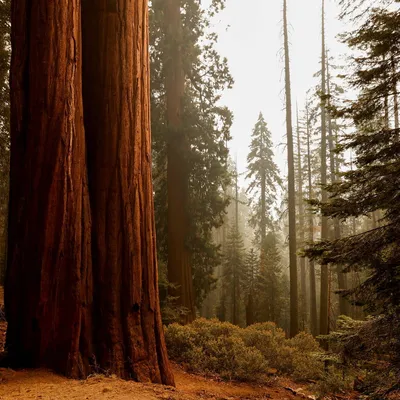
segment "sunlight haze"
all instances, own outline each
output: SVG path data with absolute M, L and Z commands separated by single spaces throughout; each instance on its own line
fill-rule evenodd
M 227 57 L 230 69 L 235 81 L 233 89 L 224 93 L 222 103 L 228 106 L 234 113 L 234 123 L 231 131 L 233 139 L 230 145 L 232 157 L 237 154 L 239 172 L 245 171 L 251 132 L 256 122 L 260 111 L 262 111 L 274 138 L 276 161 L 282 171 L 286 171 L 286 151 L 283 67 L 282 52 L 283 41 L 282 30 L 282 0 L 245 0 L 250 6 L 243 7 L 244 0 L 228 0 L 224 11 L 215 18 L 213 29 L 219 33 L 218 49 L 223 56 Z M 293 101 L 293 123 L 295 124 L 295 108 L 297 99 L 300 110 L 304 103 L 307 91 L 318 82 L 312 77 L 319 68 L 321 48 L 321 2 L 314 0 L 301 1 L 297 0 L 288 0 L 288 17 L 290 24 L 292 97 Z M 339 9 L 335 1 L 328 0 L 326 6 L 327 47 L 331 55 L 338 59 L 347 48 L 336 40 L 337 34 L 343 32 L 345 27 L 337 18 Z M 204 1 L 205 7 L 210 1 Z

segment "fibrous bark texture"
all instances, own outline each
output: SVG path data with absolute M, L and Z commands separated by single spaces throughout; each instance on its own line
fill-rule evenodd
M 57 2 L 19 0 L 12 3 L 12 38 L 13 52 L 11 73 L 12 97 L 12 147 L 9 256 L 6 289 L 6 305 L 8 321 L 7 343 L 10 360 L 21 367 L 48 367 L 73 378 L 82 378 L 95 371 L 107 371 L 127 379 L 173 384 L 163 336 L 158 294 L 158 284 L 151 176 L 151 148 L 149 106 L 148 12 L 146 0 L 84 1 L 82 9 L 80 0 L 61 0 Z M 82 74 L 82 36 L 84 45 Z M 85 79 L 82 97 L 82 75 Z

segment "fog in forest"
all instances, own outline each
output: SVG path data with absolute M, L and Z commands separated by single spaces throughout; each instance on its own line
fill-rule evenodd
M 277 399 L 380 400 L 400 399 L 400 125 L 399 102 L 400 58 L 400 0 L 0 0 L 0 399 L 233 400 Z
M 235 80 L 235 86 L 223 95 L 221 102 L 233 110 L 235 117 L 232 129 L 233 138 L 230 147 L 233 154 L 237 154 L 239 171 L 243 172 L 246 168 L 247 149 L 250 143 L 250 133 L 260 110 L 264 113 L 273 137 L 274 145 L 278 146 L 276 154 L 276 162 L 283 171 L 287 164 L 284 144 L 285 128 L 283 57 L 282 6 L 281 1 L 249 0 L 249 7 L 244 8 L 242 0 L 234 0 L 226 4 L 226 8 L 214 18 L 212 28 L 219 33 L 218 49 L 222 55 L 228 58 L 230 69 Z M 305 103 L 307 91 L 319 82 L 314 76 L 320 67 L 320 56 L 321 5 L 315 1 L 293 1 L 288 11 L 290 26 L 291 59 L 293 92 L 293 106 Z M 338 21 L 340 9 L 336 1 L 326 1 L 326 28 L 327 48 L 331 56 L 338 60 L 339 65 L 345 63 L 344 57 L 348 52 L 347 47 L 338 40 L 337 35 L 351 26 L 347 21 Z M 210 2 L 204 1 L 205 7 Z

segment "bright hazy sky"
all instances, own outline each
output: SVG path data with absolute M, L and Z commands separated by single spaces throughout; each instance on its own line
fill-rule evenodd
M 226 0 L 226 10 L 219 14 L 214 22 L 214 29 L 220 34 L 218 48 L 222 56 L 227 56 L 231 72 L 235 80 L 234 88 L 226 92 L 222 101 L 234 112 L 234 124 L 232 130 L 231 149 L 233 160 L 237 154 L 239 172 L 244 172 L 246 168 L 246 161 L 251 132 L 260 111 L 262 111 L 272 133 L 275 146 L 276 160 L 280 168 L 286 172 L 286 146 L 277 146 L 285 141 L 284 80 L 282 54 L 282 0 Z M 293 116 L 295 121 L 295 106 L 297 100 L 301 109 L 307 90 L 317 83 L 313 75 L 319 68 L 321 45 L 321 0 L 288 0 L 288 17 L 290 26 L 292 94 L 293 100 Z M 335 0 L 326 0 L 326 15 L 327 45 L 331 56 L 338 57 L 345 52 L 346 48 L 336 40 L 336 35 L 347 28 L 337 18 L 339 10 Z

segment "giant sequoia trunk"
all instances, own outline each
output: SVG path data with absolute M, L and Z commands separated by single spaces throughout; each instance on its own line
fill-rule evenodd
M 294 155 L 292 116 L 291 91 L 290 72 L 289 43 L 288 32 L 287 9 L 287 1 L 284 0 L 283 14 L 284 22 L 284 40 L 285 62 L 285 81 L 286 103 L 286 120 L 288 152 L 288 185 L 289 207 L 289 247 L 290 269 L 290 334 L 293 338 L 298 332 L 298 283 L 297 262 L 296 223 L 296 205 L 295 182 Z
M 71 377 L 85 377 L 96 368 L 109 371 L 121 377 L 160 383 L 174 384 L 166 353 L 159 306 L 151 176 L 151 150 L 150 141 L 147 0 L 85 1 L 83 10 L 84 66 L 84 116 L 82 110 L 80 4 L 79 0 L 37 1 L 33 7 L 28 1 L 13 1 L 12 20 L 13 25 L 12 100 L 12 148 L 9 259 L 6 292 L 6 302 L 8 322 L 7 345 L 12 362 L 23 367 L 47 367 Z
M 18 0 L 12 3 L 11 115 L 11 175 L 9 223 L 9 244 L 5 299 L 8 322 L 7 345 L 9 355 L 14 365 L 32 367 L 46 366 L 75 377 L 80 376 L 80 370 L 88 371 L 90 347 L 82 345 L 91 333 L 90 315 L 92 304 L 90 237 L 90 212 L 86 178 L 85 143 L 81 89 L 80 0 L 62 1 L 62 5 L 45 0 L 37 1 L 34 7 L 31 2 Z
M 85 0 L 83 8 L 83 68 L 85 124 L 88 147 L 88 168 L 93 220 L 93 271 L 95 287 L 94 300 L 96 307 L 94 318 L 95 341 L 97 362 L 120 376 L 159 382 L 170 382 L 167 358 L 163 340 L 161 318 L 158 300 L 158 283 L 151 171 L 150 105 L 147 0 L 117 0 L 111 1 Z
M 166 92 L 168 128 L 167 149 L 168 166 L 167 173 L 168 201 L 168 276 L 169 282 L 173 285 L 170 290 L 170 295 L 176 299 L 176 305 L 185 309 L 187 313 L 182 316 L 182 323 L 189 323 L 195 319 L 195 306 L 191 258 L 191 254 L 187 243 L 190 231 L 189 210 L 189 172 L 187 158 L 189 150 L 188 140 L 182 124 L 184 81 L 182 46 L 182 33 L 181 0 L 165 0 L 165 13 L 166 35 L 169 51 L 165 58 L 166 77 Z

